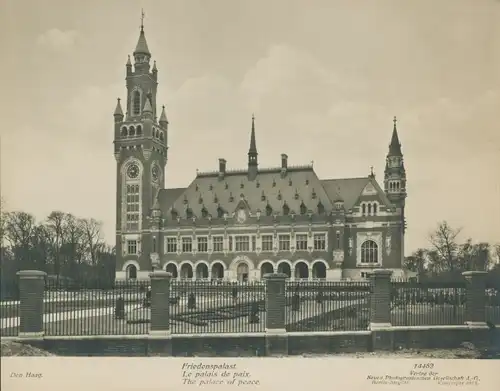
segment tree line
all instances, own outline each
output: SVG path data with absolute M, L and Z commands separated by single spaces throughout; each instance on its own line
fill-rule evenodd
M 474 243 L 471 237 L 461 242 L 458 238 L 462 231 L 460 228 L 454 228 L 446 222 L 440 222 L 437 227 L 429 236 L 429 248 L 420 248 L 404 259 L 403 267 L 417 273 L 421 280 L 431 279 L 439 279 L 450 280 L 462 278 L 462 272 L 467 271 L 484 271 L 488 272 L 488 282 L 493 283 L 500 284 L 500 244 L 495 244 L 491 245 L 485 242 Z
M 53 211 L 42 221 L 37 221 L 32 214 L 22 211 L 5 211 L 3 201 L 0 218 L 1 284 L 2 296 L 16 296 L 18 280 L 16 273 L 21 270 L 40 270 L 47 273 L 49 283 L 83 285 L 87 287 L 110 288 L 114 282 L 116 260 L 115 249 L 104 242 L 102 231 L 102 223 L 92 218 L 80 218 L 68 213 L 60 211 Z

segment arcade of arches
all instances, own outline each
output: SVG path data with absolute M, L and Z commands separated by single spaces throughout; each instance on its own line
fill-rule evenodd
M 255 274 L 256 279 L 262 279 L 264 275 L 276 272 L 286 274 L 289 278 L 298 279 L 306 279 L 310 278 L 317 279 L 321 279 L 326 278 L 327 264 L 322 261 L 317 261 L 308 264 L 304 261 L 298 261 L 293 267 L 289 262 L 283 261 L 278 262 L 277 267 L 268 261 L 263 261 L 259 267 L 259 272 Z M 167 263 L 164 269 L 171 274 L 173 278 L 188 279 L 210 279 L 217 280 L 226 278 L 228 272 L 221 262 L 216 261 L 210 266 L 205 262 L 200 262 L 194 265 L 188 262 L 182 262 L 178 265 L 173 262 Z M 235 279 L 239 281 L 247 281 L 253 279 L 251 276 L 251 270 L 246 262 L 241 262 L 237 264 L 235 271 Z M 134 278 L 131 273 L 127 272 L 128 278 Z

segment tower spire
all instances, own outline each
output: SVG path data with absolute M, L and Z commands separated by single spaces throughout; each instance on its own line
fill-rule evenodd
M 258 161 L 257 159 L 258 155 L 256 144 L 255 129 L 255 117 L 252 113 L 252 119 L 251 134 L 250 145 L 248 153 L 248 171 L 249 179 L 251 180 L 255 179 L 256 175 L 257 175 Z
M 144 29 L 144 20 L 145 14 L 143 10 L 142 9 L 141 16 L 140 35 L 134 53 L 133 53 L 137 62 L 138 55 L 145 55 L 150 58 L 151 54 L 149 50 L 145 36 Z
M 398 135 L 397 128 L 397 120 L 396 116 L 394 116 L 393 121 L 394 124 L 393 129 L 391 140 L 391 142 L 389 146 L 389 155 L 392 156 L 402 156 L 401 146 Z

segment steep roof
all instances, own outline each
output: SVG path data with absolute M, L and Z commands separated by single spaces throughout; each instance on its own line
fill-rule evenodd
M 234 212 L 240 201 L 244 200 L 253 213 L 258 210 L 264 212 L 269 204 L 273 211 L 282 214 L 285 202 L 291 212 L 300 213 L 302 202 L 309 211 L 317 212 L 319 202 L 323 206 L 325 211 L 332 210 L 332 203 L 316 174 L 310 166 L 288 168 L 285 176 L 281 176 L 281 168 L 260 170 L 254 180 L 249 180 L 247 170 L 227 172 L 221 181 L 217 173 L 207 174 L 199 174 L 191 184 L 184 191 L 178 190 L 178 197 L 173 203 L 161 202 L 162 206 L 175 209 L 182 217 L 186 217 L 186 208 L 190 208 L 195 216 L 201 216 L 203 207 L 211 216 L 217 216 L 219 206 L 227 213 Z M 174 192 L 170 192 L 169 196 L 174 196 Z
M 247 171 L 228 172 L 221 181 L 216 174 L 199 174 L 187 188 L 162 189 L 159 194 L 159 202 L 163 213 L 175 209 L 182 217 L 186 218 L 186 209 L 189 207 L 194 215 L 200 217 L 203 206 L 209 215 L 216 216 L 219 205 L 226 212 L 231 213 L 237 209 L 242 199 L 253 212 L 259 210 L 264 212 L 269 203 L 273 211 L 282 214 L 285 201 L 292 212 L 300 213 L 302 201 L 306 208 L 314 213 L 318 212 L 318 204 L 321 203 L 327 212 L 333 209 L 334 202 L 340 199 L 344 201 L 345 210 L 353 209 L 367 184 L 371 182 L 374 186 L 382 202 L 387 206 L 392 205 L 385 193 L 374 178 L 367 177 L 320 180 L 311 167 L 289 168 L 285 177 L 280 176 L 281 168 L 261 170 L 254 181 L 249 181 Z M 265 200 L 261 199 L 264 194 Z

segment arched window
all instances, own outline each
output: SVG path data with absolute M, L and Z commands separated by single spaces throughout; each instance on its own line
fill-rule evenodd
M 285 202 L 283 206 L 283 213 L 284 215 L 288 215 L 290 211 L 290 209 L 287 203 Z
M 126 137 L 128 133 L 128 131 L 126 127 L 123 127 L 121 131 L 121 136 Z
M 365 215 L 366 213 L 366 205 L 364 204 L 362 204 L 362 214 Z
M 303 200 L 300 206 L 300 214 L 303 215 L 307 212 L 307 208 L 305 204 L 304 205 Z
M 129 279 L 136 279 L 137 277 L 137 269 L 135 265 L 128 265 L 126 269 L 126 278 Z
M 142 128 L 139 124 L 139 126 L 137 126 L 137 134 L 138 136 L 142 135 Z
M 377 213 L 377 208 L 378 210 L 377 205 L 375 202 L 373 205 L 373 214 L 376 215 Z
M 135 135 L 135 129 L 132 125 L 129 129 L 129 136 L 134 137 Z
M 371 240 L 367 240 L 362 244 L 361 249 L 361 263 L 378 263 L 378 246 L 375 242 Z
M 322 201 L 320 201 L 317 206 L 318 210 L 318 214 L 320 214 L 320 215 L 324 213 L 324 207 L 322 203 L 320 202 Z
M 133 92 L 132 99 L 133 111 L 133 115 L 139 115 L 141 111 L 141 99 L 140 92 L 136 90 L 136 91 Z
M 368 205 L 368 215 L 371 215 L 372 209 L 372 205 L 370 202 Z

